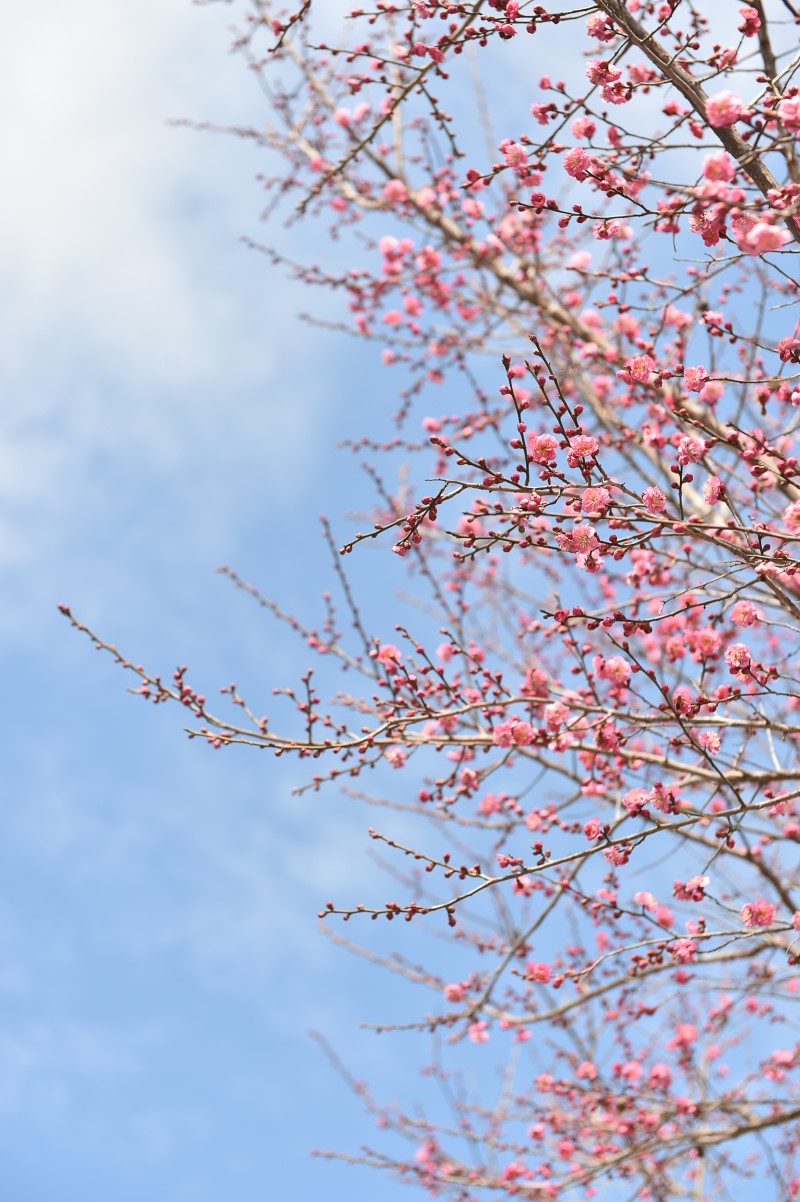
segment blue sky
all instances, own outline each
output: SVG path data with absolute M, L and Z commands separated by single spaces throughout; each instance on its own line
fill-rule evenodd
M 82 0 L 77 6 L 48 0 L 0 11 L 3 189 L 0 198 L 0 314 L 2 318 L 0 446 L 4 782 L 0 829 L 0 1197 L 9 1202 L 162 1198 L 183 1202 L 229 1199 L 399 1196 L 401 1188 L 363 1171 L 308 1160 L 311 1145 L 354 1150 L 374 1133 L 306 1033 L 320 1028 L 360 1077 L 366 1074 L 387 1097 L 415 1092 L 407 1044 L 362 1035 L 357 1023 L 402 1012 L 396 985 L 319 937 L 315 912 L 329 895 L 377 885 L 378 872 L 365 855 L 369 815 L 334 796 L 291 798 L 297 766 L 253 753 L 216 754 L 183 738 L 180 717 L 127 696 L 121 672 L 70 631 L 55 609 L 60 601 L 134 658 L 165 674 L 182 661 L 208 692 L 234 678 L 264 698 L 305 668 L 305 656 L 212 570 L 223 561 L 311 618 L 327 579 L 316 531 L 319 511 L 344 512 L 362 486 L 333 443 L 358 429 L 356 367 L 333 337 L 303 328 L 293 316 L 308 300 L 239 242 L 242 234 L 261 237 L 254 151 L 241 141 L 169 127 L 168 117 L 253 122 L 261 102 L 241 62 L 228 55 L 229 6 L 195 7 L 186 0 Z
M 427 1092 L 416 1073 L 429 1051 L 415 1036 L 373 1037 L 358 1023 L 414 1019 L 432 1003 L 320 937 L 315 914 L 323 901 L 383 899 L 387 885 L 369 855 L 372 813 L 332 792 L 291 796 L 303 769 L 242 748 L 216 754 L 182 737 L 180 716 L 127 696 L 121 671 L 66 627 L 57 602 L 155 672 L 189 663 L 191 681 L 208 693 L 235 679 L 259 711 L 271 706 L 271 686 L 295 681 L 308 655 L 213 570 L 223 562 L 313 623 L 331 576 L 317 531 L 320 510 L 339 518 L 364 504 L 365 482 L 337 441 L 381 429 L 379 413 L 392 410 L 396 379 L 373 371 L 378 354 L 297 322 L 295 312 L 327 303 L 286 280 L 240 242 L 242 235 L 264 240 L 256 173 L 265 165 L 249 143 L 169 126 L 170 117 L 249 125 L 261 119 L 263 101 L 241 62 L 228 53 L 233 6 L 176 0 L 43 0 L 0 8 L 0 140 L 5 179 L 0 195 L 0 423 L 0 571 L 4 599 L 2 628 L 4 767 L 0 833 L 0 1202 L 137 1202 L 144 1197 L 181 1202 L 291 1198 L 396 1199 L 410 1192 L 368 1171 L 308 1159 L 312 1145 L 351 1151 L 380 1138 L 306 1033 L 321 1029 L 357 1077 L 367 1077 L 381 1098 L 412 1099 Z M 351 561 L 366 592 L 372 615 L 387 613 L 386 596 L 403 583 L 400 561 L 369 546 Z M 424 960 L 406 927 L 391 926 L 387 943 Z M 278 235 L 284 248 L 309 247 L 306 227 Z

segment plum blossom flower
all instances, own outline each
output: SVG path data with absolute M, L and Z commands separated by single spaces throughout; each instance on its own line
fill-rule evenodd
M 667 499 L 664 493 L 658 487 L 648 487 L 643 491 L 642 498 L 647 512 L 653 515 L 660 514 L 666 509 Z
M 724 494 L 725 486 L 718 476 L 712 475 L 704 483 L 702 487 L 702 493 L 704 501 L 708 504 L 716 504 Z
M 562 161 L 566 173 L 572 177 L 580 181 L 585 179 L 591 164 L 591 157 L 587 151 L 581 147 L 575 147 L 568 150 L 565 154 Z
M 697 946 L 695 942 L 688 938 L 682 937 L 674 941 L 670 944 L 668 949 L 674 960 L 679 963 L 691 963 L 695 961 L 697 956 Z
M 527 440 L 528 450 L 531 459 L 537 463 L 546 464 L 555 460 L 558 447 L 558 441 L 552 434 L 536 434 L 530 433 Z
M 591 138 L 596 131 L 596 124 L 589 116 L 578 116 L 571 124 L 570 128 L 574 137 L 582 137 Z
M 692 1023 L 679 1023 L 676 1028 L 674 1037 L 667 1042 L 666 1046 L 669 1048 L 679 1047 L 686 1048 L 696 1041 L 698 1034 L 698 1028 Z
M 551 968 L 547 963 L 541 962 L 529 962 L 526 966 L 527 975 L 534 981 L 545 984 L 549 982 L 551 978 Z
M 560 549 L 577 553 L 585 554 L 597 547 L 599 542 L 596 532 L 588 523 L 574 525 L 571 531 L 559 533 L 556 537 L 556 541 Z
M 587 19 L 586 28 L 589 36 L 601 42 L 610 42 L 614 41 L 617 35 L 615 30 L 608 17 L 603 14 L 598 13 L 593 15 Z
M 744 107 L 740 99 L 733 91 L 723 90 L 709 97 L 706 102 L 706 113 L 709 123 L 715 127 L 730 127 L 738 121 L 744 112 Z
M 581 508 L 584 512 L 591 513 L 602 513 L 607 509 L 611 502 L 611 494 L 607 488 L 600 486 L 595 487 L 590 487 L 584 490 L 581 495 Z
M 601 678 L 609 680 L 618 688 L 625 688 L 630 681 L 631 671 L 630 663 L 621 656 L 613 656 L 603 662 L 598 670 L 598 674 Z
M 736 602 L 732 608 L 729 615 L 731 622 L 740 627 L 746 627 L 754 624 L 760 620 L 761 616 L 760 612 L 751 601 L 742 599 Z
M 778 105 L 777 110 L 778 116 L 781 122 L 786 129 L 792 132 L 796 132 L 800 131 L 800 95 L 796 95 L 791 97 L 784 97 Z
M 649 1082 L 651 1087 L 665 1090 L 669 1088 L 672 1082 L 672 1074 L 668 1065 L 659 1061 L 651 1067 L 649 1075 Z
M 738 248 L 745 254 L 758 255 L 778 250 L 792 238 L 789 232 L 785 227 L 775 225 L 771 214 L 764 215 L 758 220 L 753 214 L 739 213 L 732 217 L 730 223 L 733 236 Z
M 703 730 L 698 734 L 697 739 L 699 744 L 712 755 L 716 755 L 719 751 L 721 746 L 721 737 L 718 732 L 710 730 Z
M 389 644 L 382 644 L 379 648 L 375 656 L 382 665 L 386 668 L 395 668 L 401 659 L 401 654 L 399 650 L 395 645 Z
M 649 798 L 648 791 L 640 787 L 634 787 L 626 792 L 622 798 L 622 803 L 630 815 L 634 816 L 642 811 L 646 805 Z M 648 900 L 653 895 L 647 894 Z M 653 898 L 653 906 L 656 902 Z M 643 897 L 646 895 L 642 894 L 639 896 Z M 634 900 L 638 900 L 635 896 Z
M 574 467 L 578 466 L 581 460 L 593 456 L 599 450 L 599 445 L 596 439 L 587 435 L 579 435 L 572 437 L 569 441 L 569 446 L 567 456 L 567 461 L 569 466 Z
M 763 899 L 757 899 L 753 902 L 743 905 L 740 914 L 741 919 L 744 925 L 749 928 L 770 926 L 774 920 L 775 912 L 775 905 Z
M 686 636 L 686 641 L 691 650 L 692 658 L 697 662 L 701 662 L 716 659 L 721 651 L 722 637 L 719 632 L 711 626 L 706 626 L 697 630 L 689 631 Z
M 682 900 L 698 902 L 705 896 L 705 889 L 709 882 L 709 877 L 704 875 L 697 875 L 684 882 L 676 880 L 673 887 L 673 894 L 678 900 Z
M 495 726 L 493 733 L 493 742 L 495 746 L 506 747 L 519 746 L 528 744 L 532 741 L 534 734 L 533 727 L 528 723 L 514 716 Z
M 602 831 L 600 820 L 595 817 L 585 823 L 583 827 L 584 834 L 589 841 L 594 841 L 601 835 Z
M 407 752 L 403 747 L 389 747 L 384 754 L 386 759 L 395 770 L 403 767 L 407 759 Z
M 485 1021 L 480 1020 L 474 1022 L 469 1025 L 467 1033 L 470 1040 L 477 1044 L 487 1042 L 489 1038 L 488 1025 Z
M 616 374 L 618 378 L 629 384 L 638 383 L 649 383 L 652 375 L 656 370 L 656 363 L 648 353 L 630 358 L 626 362 L 624 369 L 619 370 Z
M 782 515 L 782 519 L 784 524 L 791 534 L 800 535 L 800 501 L 794 501 L 785 508 Z
M 454 1003 L 459 1003 L 466 997 L 466 989 L 463 983 L 452 983 L 444 986 L 443 993 L 447 1001 Z
M 761 27 L 762 22 L 757 9 L 752 6 L 745 6 L 739 9 L 740 16 L 742 17 L 742 23 L 738 26 L 738 30 L 746 37 L 751 37 L 756 35 Z
M 680 438 L 677 447 L 677 460 L 679 464 L 684 465 L 699 462 L 705 453 L 706 449 L 705 442 L 703 439 L 692 436 L 684 436 Z
M 523 171 L 527 171 L 528 165 L 528 155 L 525 147 L 522 144 L 513 142 L 502 147 L 505 160 L 508 166 L 518 172 Z
M 610 84 L 620 79 L 622 74 L 621 70 L 605 60 L 590 60 L 586 69 L 586 76 L 593 84 Z
M 725 652 L 724 658 L 727 665 L 734 675 L 741 673 L 747 672 L 751 664 L 751 658 L 749 649 L 744 643 L 734 643 L 729 645 Z
M 569 709 L 561 702 L 555 702 L 545 706 L 543 713 L 544 720 L 548 730 L 555 731 L 559 730 L 569 717 Z
M 694 367 L 685 367 L 683 374 L 684 384 L 688 391 L 695 392 L 699 392 L 709 379 L 709 374 L 705 367 L 700 366 Z
M 729 182 L 734 178 L 736 169 L 732 159 L 724 152 L 720 151 L 706 156 L 703 162 L 702 170 L 704 177 L 708 180 L 718 182 Z

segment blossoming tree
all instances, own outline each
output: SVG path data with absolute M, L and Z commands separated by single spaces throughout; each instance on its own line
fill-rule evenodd
M 379 781 L 379 802 L 425 819 L 419 842 L 403 843 L 384 821 L 372 834 L 398 863 L 397 901 L 338 899 L 322 908 L 326 922 L 399 919 L 445 931 L 468 969 L 456 977 L 395 958 L 390 964 L 428 993 L 410 1028 L 440 1032 L 455 1054 L 517 1056 L 499 1100 L 456 1096 L 450 1118 L 411 1115 L 363 1095 L 382 1127 L 408 1141 L 408 1153 L 378 1148 L 360 1156 L 443 1198 L 725 1198 L 756 1173 L 760 1197 L 800 1198 L 800 1046 L 796 1030 L 800 989 L 800 638 L 800 473 L 794 438 L 800 407 L 797 262 L 800 239 L 800 7 L 786 0 L 745 5 L 607 0 L 545 5 L 519 0 L 382 0 L 352 11 L 341 39 L 326 46 L 309 24 L 321 1 L 284 14 L 256 0 L 237 41 L 272 102 L 269 126 L 241 131 L 266 147 L 271 197 L 331 229 L 347 249 L 348 268 L 287 263 L 302 279 L 342 297 L 341 326 L 378 349 L 387 368 L 381 394 L 397 379 L 394 435 L 359 438 L 356 450 L 401 455 L 413 473 L 394 486 L 394 467 L 371 468 L 379 493 L 368 526 L 347 536 L 336 570 L 350 633 L 342 634 L 332 599 L 321 628 L 306 627 L 229 573 L 299 634 L 318 663 L 284 694 L 285 718 L 266 719 L 230 686 L 231 712 L 213 712 L 180 668 L 168 683 L 117 655 L 147 699 L 182 703 L 194 735 L 220 749 L 244 742 L 308 761 L 308 786 Z M 346 572 L 351 555 L 399 556 L 423 607 L 400 625 L 368 626 Z

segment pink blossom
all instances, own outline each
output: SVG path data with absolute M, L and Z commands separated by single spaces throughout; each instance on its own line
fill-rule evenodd
M 622 73 L 619 68 L 604 60 L 590 60 L 586 69 L 586 76 L 593 84 L 607 84 L 612 83 L 620 79 Z
M 778 105 L 777 110 L 778 116 L 782 124 L 788 131 L 795 132 L 800 132 L 800 95 L 796 95 L 791 97 L 784 97 Z
M 649 1075 L 649 1083 L 652 1088 L 667 1090 L 672 1082 L 672 1074 L 668 1065 L 662 1062 L 658 1062 L 651 1067 Z
M 752 602 L 743 599 L 736 602 L 732 608 L 729 615 L 731 622 L 740 627 L 746 627 L 754 624 L 760 620 L 761 616 L 760 612 Z
M 564 724 L 569 716 L 569 711 L 566 705 L 561 702 L 555 702 L 544 707 L 543 715 L 547 728 L 552 731 L 558 731 Z
M 633 816 L 641 812 L 646 805 L 649 798 L 648 791 L 640 787 L 636 787 L 629 790 L 623 795 L 622 802 L 629 814 Z M 653 899 L 651 894 L 636 894 L 633 899 L 645 904 L 640 900 L 645 897 L 651 901 L 655 906 L 655 899 Z
M 382 644 L 375 655 L 378 660 L 385 668 L 395 668 L 401 659 L 401 654 L 398 648 L 391 644 Z
M 476 1044 L 487 1042 L 489 1038 L 488 1025 L 485 1021 L 479 1020 L 470 1024 L 467 1031 L 469 1039 Z
M 384 754 L 386 759 L 395 770 L 403 767 L 407 759 L 407 751 L 402 747 L 388 747 Z
M 603 662 L 598 674 L 604 679 L 611 680 L 617 688 L 627 686 L 630 680 L 631 672 L 630 664 L 621 656 L 614 656 Z
M 796 535 L 800 535 L 800 501 L 794 501 L 785 508 L 782 515 L 782 519 L 784 524 L 791 534 Z
M 577 1066 L 576 1073 L 577 1079 L 595 1080 L 598 1075 L 598 1071 L 595 1065 L 592 1061 L 583 1061 Z
M 705 454 L 706 447 L 703 439 L 692 436 L 684 436 L 679 439 L 677 446 L 677 462 L 682 465 L 699 462 Z
M 415 195 L 416 204 L 421 208 L 427 208 L 436 204 L 437 198 L 437 194 L 433 188 L 427 186 L 418 190 Z
M 744 36 L 751 37 L 756 35 L 761 27 L 762 22 L 758 10 L 751 6 L 746 6 L 739 9 L 740 16 L 742 17 L 742 23 L 737 27 Z
M 633 901 L 637 904 L 641 905 L 646 911 L 655 911 L 657 907 L 657 901 L 653 894 L 647 891 L 637 891 L 633 896 Z M 640 792 L 645 793 L 645 790 L 633 790 L 629 792 Z
M 730 225 L 737 247 L 745 254 L 757 255 L 780 249 L 792 238 L 786 227 L 773 225 L 774 219 L 770 213 L 757 219 L 753 214 L 739 213 L 731 218 Z
M 683 374 L 684 384 L 688 391 L 695 392 L 699 392 L 702 388 L 709 378 L 709 374 L 705 367 L 701 366 L 695 367 L 685 367 Z
M 697 1039 L 698 1033 L 697 1027 L 691 1023 L 680 1023 L 676 1028 L 675 1038 L 667 1045 L 687 1047 Z
M 631 90 L 630 85 L 627 86 L 620 81 L 615 81 L 601 85 L 601 97 L 606 103 L 615 104 L 620 104 L 627 103 L 631 97 Z
M 556 537 L 556 541 L 560 549 L 577 553 L 586 553 L 598 546 L 599 540 L 593 528 L 587 523 L 574 525 L 571 531 L 559 533 Z
M 730 127 L 738 121 L 744 112 L 744 107 L 739 97 L 731 91 L 723 90 L 709 97 L 706 102 L 706 113 L 709 123 L 716 127 Z
M 582 137 L 591 138 L 596 131 L 596 124 L 589 116 L 578 116 L 571 124 L 570 128 L 574 137 L 578 138 Z
M 534 730 L 528 723 L 513 716 L 495 727 L 493 733 L 493 743 L 498 746 L 505 747 L 524 745 L 528 744 L 533 740 Z
M 715 380 L 710 380 L 704 385 L 699 394 L 700 400 L 712 407 L 719 399 L 723 395 L 724 387 L 721 381 Z
M 466 989 L 463 983 L 455 983 L 445 985 L 443 992 L 447 1001 L 454 1003 L 460 1003 L 466 997 Z
M 686 642 L 690 649 L 694 660 L 700 662 L 716 659 L 720 653 L 722 645 L 722 636 L 713 626 L 706 626 L 697 630 L 689 631 L 686 636 Z
M 586 838 L 590 841 L 594 841 L 600 836 L 602 829 L 601 824 L 598 818 L 593 818 L 585 823 L 583 829 Z
M 527 439 L 528 451 L 531 459 L 537 463 L 546 464 L 555 460 L 558 447 L 558 441 L 552 434 L 536 434 L 530 433 Z
M 661 782 L 656 782 L 650 793 L 650 802 L 656 809 L 663 813 L 670 813 L 674 812 L 676 806 L 675 789 L 674 785 L 665 787 Z
M 648 487 L 643 492 L 642 499 L 648 512 L 653 515 L 662 513 L 666 508 L 667 499 L 663 492 L 657 487 Z
M 635 381 L 645 383 L 649 382 L 651 374 L 656 370 L 656 363 L 650 355 L 644 354 L 630 359 L 626 365 L 631 377 Z
M 580 181 L 586 178 L 586 174 L 590 166 L 591 161 L 591 157 L 585 149 L 581 147 L 575 147 L 568 150 L 565 154 L 562 161 L 566 173 L 572 177 Z
M 521 143 L 511 143 L 506 145 L 502 148 L 506 164 L 511 168 L 518 172 L 527 170 L 528 166 L 528 155 L 525 147 Z
M 618 1074 L 627 1080 L 633 1081 L 638 1080 L 642 1073 L 642 1066 L 637 1060 L 629 1060 L 620 1067 Z
M 590 37 L 602 42 L 610 42 L 614 41 L 617 35 L 615 30 L 608 17 L 603 14 L 598 13 L 589 17 L 586 24 L 587 32 Z
M 599 445 L 596 439 L 587 435 L 577 435 L 570 439 L 567 457 L 568 466 L 574 467 L 578 466 L 581 460 L 592 456 L 598 451 Z
M 704 177 L 711 181 L 730 182 L 735 176 L 736 168 L 732 159 L 725 152 L 722 151 L 705 156 L 702 169 Z
M 707 730 L 701 730 L 697 737 L 699 745 L 709 752 L 710 755 L 715 755 L 719 752 L 721 744 L 721 736 L 717 731 Z
M 741 919 L 745 926 L 749 928 L 758 927 L 767 927 L 772 924 L 775 914 L 775 905 L 763 899 L 758 899 L 752 903 L 746 903 L 742 908 L 740 913 Z
M 750 668 L 751 660 L 749 649 L 744 643 L 733 643 L 726 649 L 724 657 L 727 665 L 734 674 L 745 672 Z
M 697 946 L 695 942 L 688 938 L 679 938 L 669 945 L 669 951 L 675 961 L 679 963 L 690 963 L 696 961 L 697 951 Z
M 389 203 L 396 204 L 404 203 L 408 198 L 408 190 L 405 184 L 400 180 L 394 179 L 385 184 L 383 190 L 383 196 Z
M 551 978 L 551 968 L 547 963 L 541 962 L 531 962 L 526 965 L 526 973 L 534 981 L 545 984 L 549 982 Z
M 716 504 L 724 494 L 726 488 L 718 476 L 712 475 L 704 483 L 702 489 L 703 498 L 707 504 Z
M 584 512 L 591 513 L 602 513 L 607 509 L 611 502 L 611 493 L 604 487 L 589 487 L 582 492 L 581 497 L 581 507 Z

